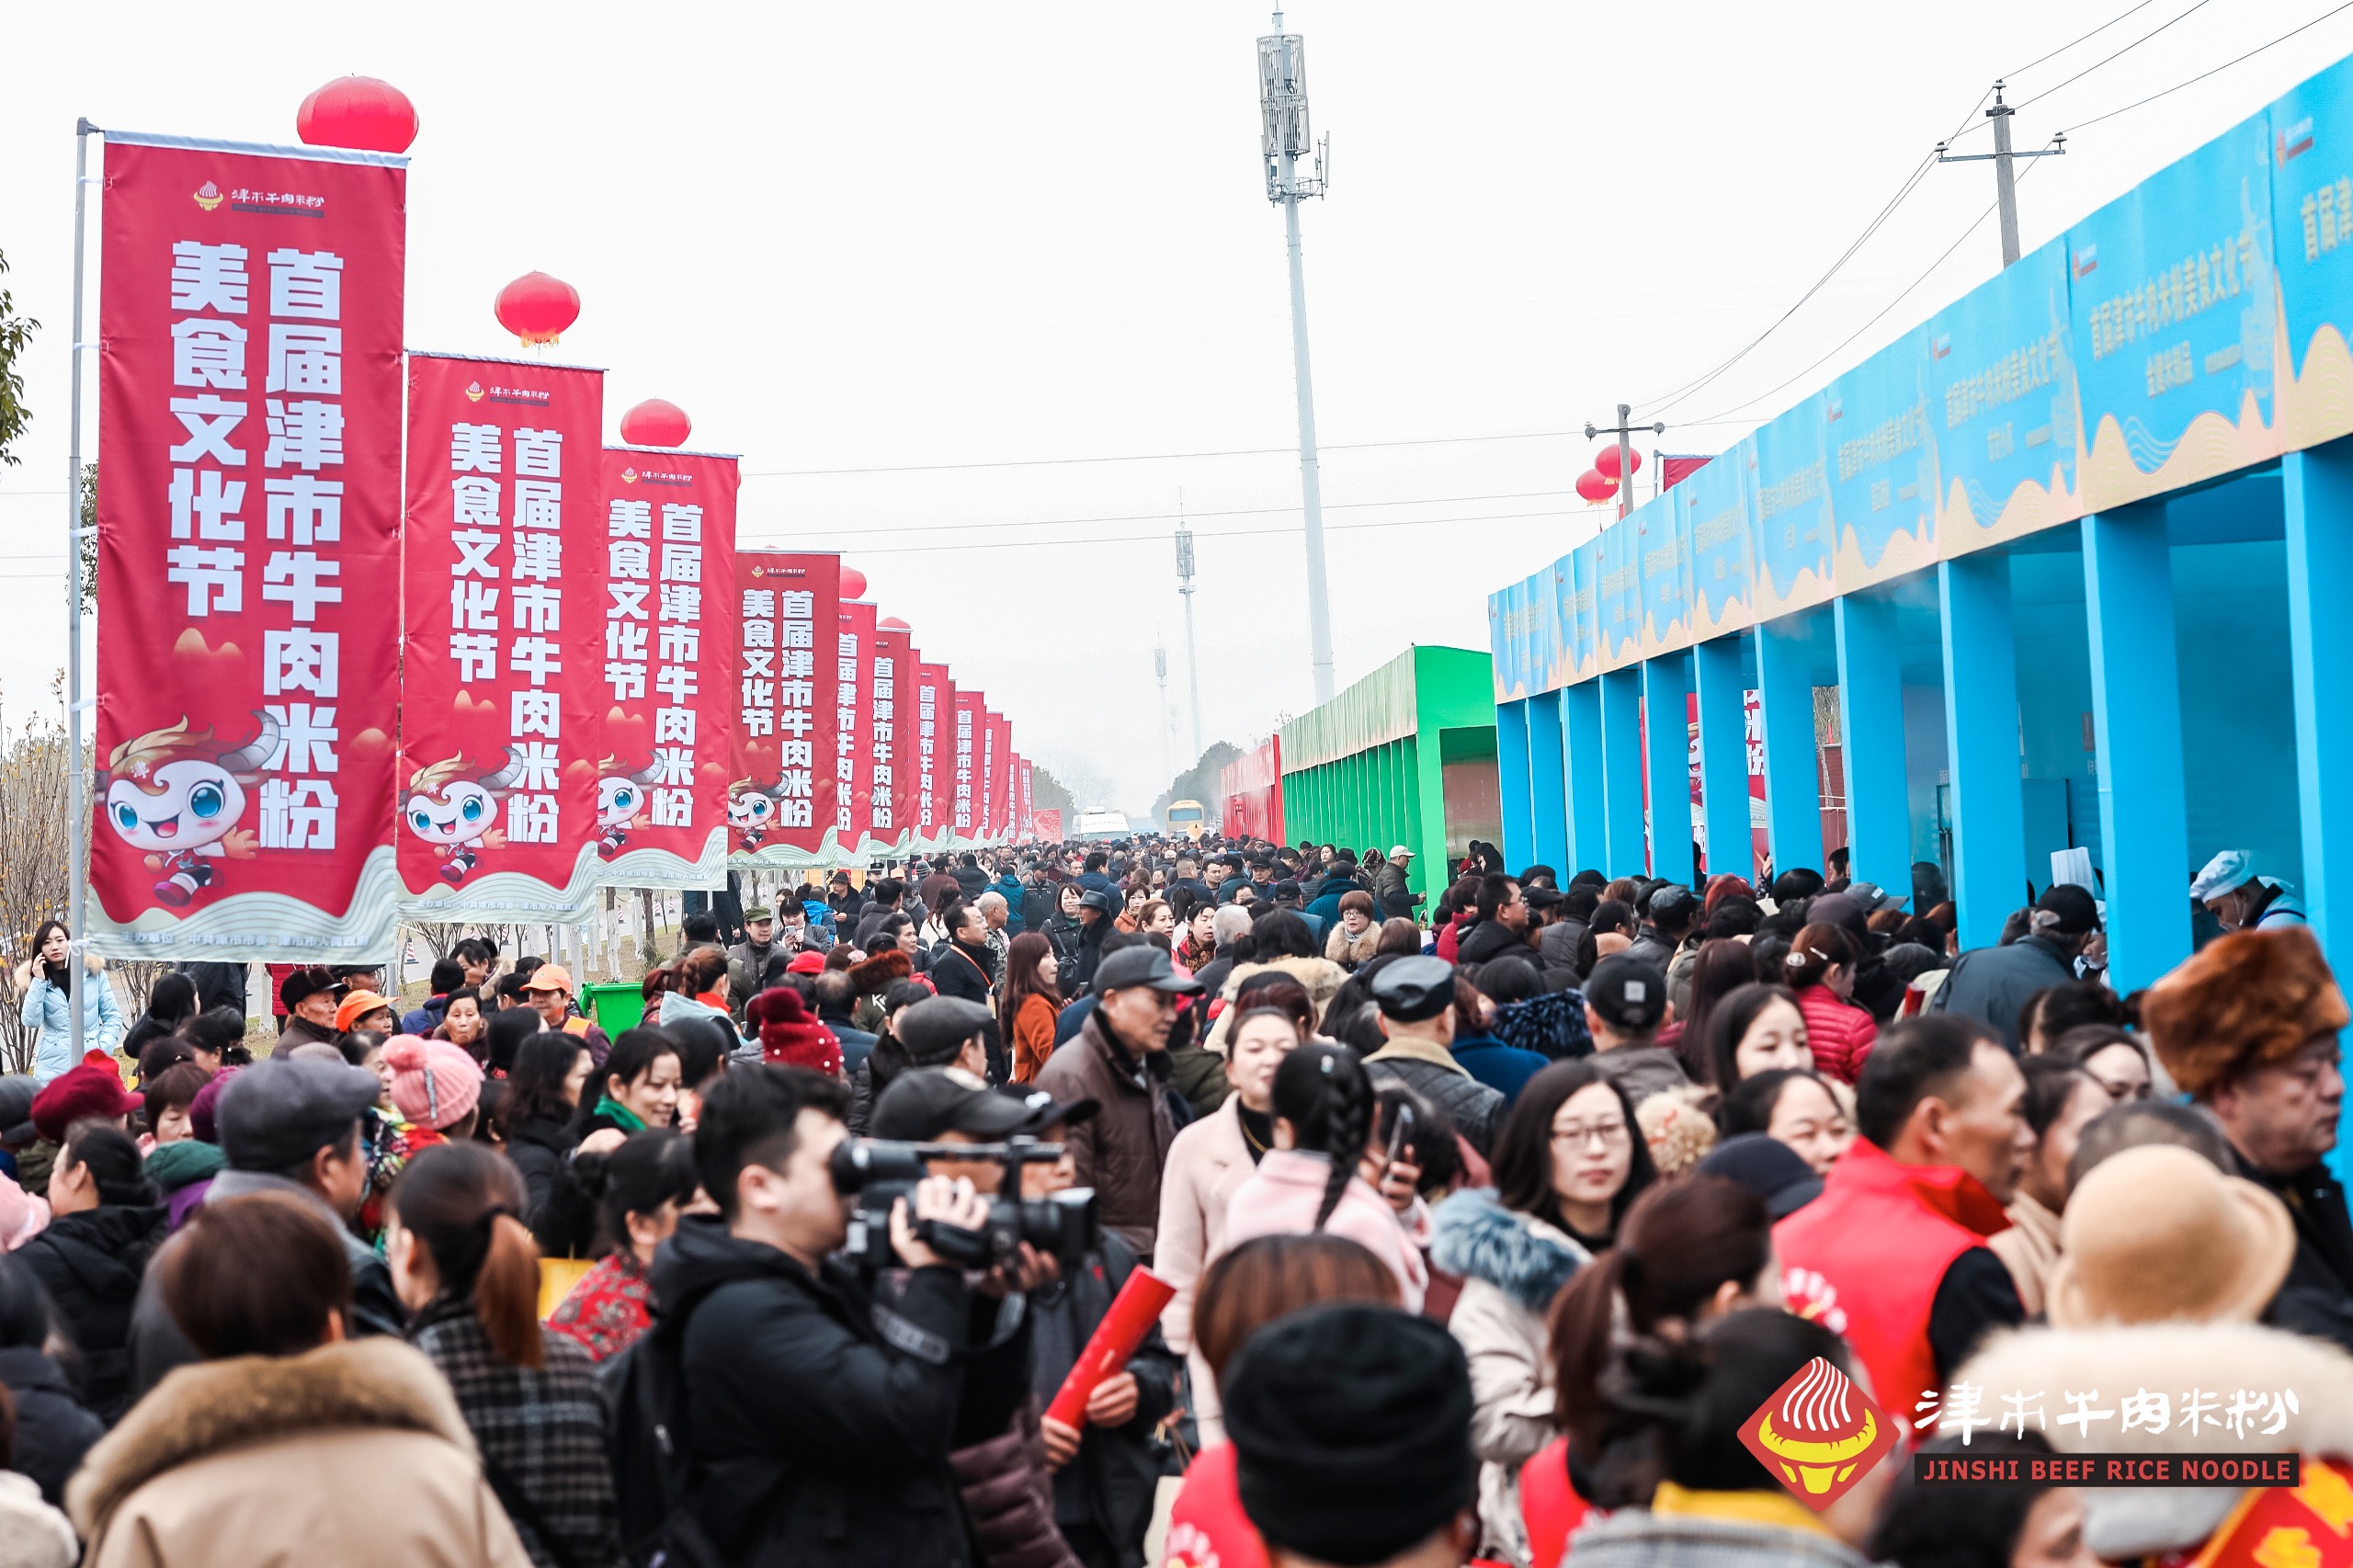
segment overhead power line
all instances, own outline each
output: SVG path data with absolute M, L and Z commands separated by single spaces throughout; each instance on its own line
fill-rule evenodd
M 2006 74 L 2005 79 L 2013 79 L 2070 51 L 2153 4 L 2155 0 L 2139 0 L 2125 11 L 2095 28 L 2068 43 L 2056 48 L 2030 62 Z
M 858 538 L 910 533 L 958 533 L 1003 528 L 1062 527 L 1135 522 L 1176 521 L 1190 518 L 1290 514 L 1300 510 L 1296 501 L 1285 505 L 1211 510 L 1194 509 L 1052 518 L 1034 518 L 948 524 L 919 524 L 856 528 Z M 1326 509 L 1358 509 L 1412 506 L 1453 505 L 1500 500 L 1545 499 L 1574 494 L 1569 490 L 1549 490 L 1537 492 L 1502 493 L 1461 496 L 1405 498 L 1327 504 Z M 760 541 L 746 540 L 746 547 L 765 548 Z M 836 531 L 821 528 L 820 534 Z
M 838 542 L 832 548 L 854 550 L 859 558 L 896 554 L 1146 543 L 1165 547 L 1168 536 L 1161 531 L 1137 534 L 931 545 L 896 545 L 870 550 L 858 547 L 854 540 Z M 1359 531 L 1381 528 L 1413 528 L 1562 517 L 1594 517 L 1597 521 L 1606 517 L 1607 508 L 1579 508 L 1437 517 L 1392 519 L 1327 525 L 1327 531 Z M 1197 532 L 1199 540 L 1273 537 L 1302 533 L 1302 525 Z
M 2069 127 L 2069 133 L 2119 116 L 2175 93 L 2265 51 L 2348 9 L 2353 9 L 2353 0 L 2347 0 L 2317 17 L 2244 53 L 2186 80 L 2134 101 Z

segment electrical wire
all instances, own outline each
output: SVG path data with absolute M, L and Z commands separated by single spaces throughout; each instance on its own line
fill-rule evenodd
M 2188 8 L 2109 55 L 2058 83 L 2011 107 L 2015 109 L 2021 109 L 2050 97 L 2098 70 L 2154 38 L 2204 7 L 2211 0 L 2194 0 Z
M 2347 9 L 2353 9 L 2353 0 L 2347 1 L 2271 40 L 2172 86 L 2067 128 L 2068 134 L 2128 112 L 2183 89 L 2267 51 Z
M 2070 51 L 2153 4 L 2155 0 L 2138 0 L 2137 4 L 2066 44 L 2006 74 L 2005 80 L 2017 77 Z
M 1810 365 L 1772 388 L 1723 411 L 1711 418 L 1722 419 L 1773 396 L 1811 373 L 1835 357 L 1922 286 L 1998 209 L 1998 200 L 1983 210 L 1933 262 L 1867 321 Z M 2032 161 L 2016 182 L 2022 185 L 2040 165 Z
M 829 548 L 854 550 L 861 560 L 870 556 L 992 550 L 1013 550 L 1053 546 L 1110 545 L 1138 543 L 1166 544 L 1166 534 L 1156 533 L 936 545 L 887 546 L 871 550 L 858 546 L 855 537 Z M 1608 506 L 1438 517 L 1392 519 L 1327 525 L 1325 532 L 1347 532 L 1396 528 L 1444 526 L 1474 523 L 1584 517 L 1614 509 L 1614 502 Z M 1277 527 L 1222 530 L 1196 533 L 1197 541 L 1294 535 L 1303 532 L 1303 524 Z M 795 535 L 794 542 L 823 551 L 828 546 Z
M 1834 278 L 1913 192 L 1935 165 L 1937 155 L 1933 151 L 1909 172 L 1901 187 L 1848 247 L 1801 297 L 1758 335 L 1718 366 L 1682 386 L 1636 405 L 1654 419 L 1716 380 L 1765 342 Z M 1964 128 L 1992 95 L 1990 87 L 1961 119 Z M 1945 139 L 1948 143 L 1961 133 L 1958 129 Z
M 1112 523 L 1146 522 L 1297 513 L 1301 505 L 1296 499 L 1276 506 L 1207 510 L 1199 509 L 1055 518 L 1017 519 L 949 524 L 901 525 L 856 530 L 860 538 L 905 533 L 956 533 L 1001 528 L 1046 528 Z M 1453 505 L 1500 500 L 1547 499 L 1574 494 L 1571 489 L 1535 492 L 1349 502 L 1325 503 L 1325 511 L 1415 506 Z
M 1298 445 L 1294 445 L 1264 449 L 1238 449 L 1027 460 L 1010 460 L 791 471 L 744 471 L 743 478 L 792 478 L 1078 465 L 1298 454 Z M 1580 430 L 1542 431 L 1327 444 L 1319 446 L 1319 452 L 1568 437 L 1583 434 Z

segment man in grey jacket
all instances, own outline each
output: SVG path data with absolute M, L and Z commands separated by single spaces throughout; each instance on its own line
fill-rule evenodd
M 2027 934 L 2006 945 L 1972 949 L 1961 954 L 1927 1007 L 1930 1012 L 1954 1012 L 1981 1021 L 2016 1055 L 2022 1048 L 2016 1030 L 2022 1007 L 2036 992 L 2077 979 L 2075 960 L 2092 948 L 2101 934 L 2097 908 L 2090 892 L 2080 887 L 2063 883 L 2049 889 L 2033 904 Z

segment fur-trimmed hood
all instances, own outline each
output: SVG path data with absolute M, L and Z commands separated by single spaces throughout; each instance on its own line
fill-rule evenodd
M 1997 1422 L 2006 1393 L 2042 1394 L 2046 1437 L 2061 1451 L 2159 1453 L 2295 1450 L 2308 1457 L 2353 1458 L 2353 1357 L 2325 1343 L 2251 1323 L 2165 1323 L 2075 1331 L 2036 1326 L 2010 1331 L 1990 1340 L 1953 1379 L 1982 1389 L 1983 1413 Z M 2086 1489 L 2086 1540 L 2096 1553 L 2109 1560 L 2175 1551 L 2196 1545 L 2212 1532 L 2241 1494 L 2228 1488 L 2143 1489 Z M 2161 1433 L 2144 1424 L 2124 1432 L 2120 1410 L 2124 1398 L 2143 1392 L 2167 1395 L 2171 1417 Z M 2265 1398 L 2265 1408 L 2241 1437 L 2217 1424 L 2240 1389 Z M 2120 1411 L 2117 1417 L 2092 1423 L 2090 1431 L 2058 1424 L 2070 1392 L 2095 1395 L 2090 1409 Z M 2193 1390 L 2213 1396 L 2217 1408 L 2194 1433 L 2184 1428 L 2180 1407 Z M 2269 1395 L 2292 1392 L 2298 1409 L 2272 1411 Z M 2277 1419 L 2281 1431 L 2263 1433 Z
M 17 992 L 20 994 L 28 989 L 37 975 L 38 954 L 29 955 L 13 969 L 12 976 Z M 106 970 L 105 960 L 95 953 L 85 951 L 83 955 L 85 971 L 94 976 L 103 975 Z
M 1501 1290 L 1540 1319 L 1560 1290 L 1592 1256 L 1563 1232 L 1540 1219 L 1503 1209 L 1491 1188 L 1459 1191 L 1436 1208 L 1430 1257 L 1435 1267 L 1449 1273 L 1482 1279 Z
M 850 965 L 847 971 L 857 992 L 861 994 L 880 994 L 895 981 L 908 978 L 913 972 L 913 959 L 904 951 L 893 947 Z
M 1233 1006 L 1244 983 L 1252 977 L 1272 971 L 1290 975 L 1305 990 L 1315 1011 L 1319 1029 L 1331 1001 L 1348 978 L 1348 972 L 1330 959 L 1281 957 L 1263 963 L 1236 964 L 1218 994 L 1223 1006 L 1203 1041 L 1204 1047 L 1221 1055 L 1225 1054 L 1229 1023 L 1235 1011 Z
M 325 1428 L 391 1427 L 435 1436 L 473 1456 L 474 1443 L 446 1381 L 425 1355 L 397 1339 L 372 1337 L 327 1345 L 291 1358 L 246 1357 L 185 1366 L 169 1373 L 109 1434 L 92 1448 L 66 1491 L 67 1510 L 83 1539 L 95 1540 L 114 1509 L 144 1483 L 183 1464 L 225 1449 Z

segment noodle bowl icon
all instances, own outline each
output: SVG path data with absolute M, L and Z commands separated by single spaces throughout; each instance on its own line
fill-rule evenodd
M 1825 1507 L 1864 1473 L 1895 1440 L 1892 1424 L 1837 1366 L 1815 1356 L 1755 1413 L 1741 1432 L 1745 1444 L 1791 1494 L 1814 1509 Z

